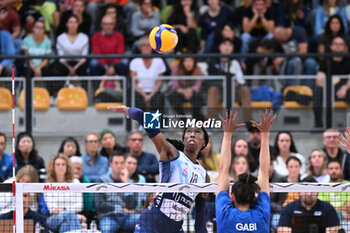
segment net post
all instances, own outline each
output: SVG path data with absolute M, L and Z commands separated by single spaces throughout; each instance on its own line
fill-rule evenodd
M 24 225 L 23 206 L 23 184 L 21 183 L 16 183 L 16 207 L 15 205 L 16 213 L 16 233 L 24 233 Z
M 13 161 L 12 165 L 13 175 L 13 179 L 12 190 L 13 198 L 15 198 L 16 192 L 15 172 L 15 89 L 14 74 L 15 70 L 14 69 L 14 65 L 12 65 L 12 80 L 11 84 L 12 88 L 12 149 Z M 13 233 L 16 233 L 16 208 L 14 208 L 13 211 Z

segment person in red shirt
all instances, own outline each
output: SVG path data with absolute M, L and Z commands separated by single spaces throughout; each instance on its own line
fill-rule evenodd
M 124 40 L 124 36 L 120 33 L 114 30 L 116 22 L 116 20 L 110 16 L 104 15 L 101 21 L 101 26 L 102 30 L 94 34 L 91 41 L 92 50 L 93 54 L 123 54 L 125 50 Z M 121 59 L 113 59 L 95 59 L 91 60 L 90 65 L 90 75 L 95 76 L 106 75 L 110 76 L 115 75 L 127 75 L 127 69 L 126 65 L 121 62 Z
M 21 40 L 19 37 L 21 28 L 20 25 L 20 21 L 17 12 L 10 7 L 7 6 L 2 3 L 0 3 L 0 29 L 3 30 L 8 31 L 11 35 L 12 38 L 14 42 L 15 50 L 16 54 L 20 54 L 22 45 L 21 44 Z

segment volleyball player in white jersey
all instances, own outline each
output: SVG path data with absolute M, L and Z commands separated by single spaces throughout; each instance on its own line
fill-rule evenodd
M 159 162 L 160 170 L 160 183 L 202 183 L 209 182 L 209 179 L 204 168 L 197 162 L 197 157 L 202 149 L 204 149 L 208 142 L 208 134 L 204 128 L 188 128 L 184 130 L 182 141 L 168 140 L 162 134 L 159 129 L 144 129 L 154 144 L 160 156 Z M 207 232 L 205 226 L 205 198 L 194 192 L 183 192 L 181 193 L 158 193 L 153 204 L 146 209 L 142 214 L 135 228 L 135 233 L 159 233 L 164 232 L 168 233 L 183 232 L 182 227 L 184 218 L 195 201 L 196 212 L 195 231 L 203 233 Z M 123 113 L 127 116 L 143 125 L 143 111 L 137 108 L 122 106 L 118 107 L 109 107 L 110 110 Z

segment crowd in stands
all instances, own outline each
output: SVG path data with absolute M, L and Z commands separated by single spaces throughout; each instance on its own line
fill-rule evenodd
M 147 35 L 152 28 L 161 23 L 168 23 L 175 28 L 179 36 L 179 42 L 174 53 L 202 53 L 239 54 L 252 53 L 265 54 L 276 53 L 295 54 L 339 52 L 347 52 L 350 44 L 349 31 L 350 7 L 346 1 L 328 0 L 303 1 L 299 0 L 243 0 L 238 3 L 232 0 L 181 0 L 177 1 L 127 0 L 118 0 L 86 1 L 82 0 L 50 1 L 34 0 L 21 2 L 14 0 L 1 3 L 0 20 L 0 47 L 2 55 L 42 55 L 55 54 L 59 55 L 118 54 L 132 53 L 151 54 L 153 50 L 148 46 Z M 203 58 L 194 62 L 187 59 L 169 64 L 162 58 L 111 59 L 32 59 L 27 62 L 3 59 L 0 64 L 0 76 L 11 76 L 11 65 L 15 63 L 17 75 L 37 77 L 46 76 L 84 76 L 121 75 L 146 80 L 137 80 L 136 91 L 136 106 L 164 108 L 164 97 L 160 87 L 162 82 L 158 77 L 162 75 L 177 75 L 181 76 L 231 74 L 235 77 L 235 99 L 244 109 L 244 119 L 248 122 L 251 118 L 250 106 L 256 95 L 252 90 L 266 84 L 268 88 L 282 93 L 285 87 L 292 85 L 308 85 L 313 91 L 313 104 L 315 115 L 315 127 L 323 127 L 322 111 L 323 101 L 323 77 L 327 74 L 348 75 L 348 58 L 334 57 L 329 68 L 327 61 L 321 58 L 309 57 L 242 58 L 238 60 L 222 59 L 207 59 L 203 54 Z M 172 82 L 168 98 L 176 112 L 183 113 L 182 103 L 189 102 L 194 106 L 193 115 L 199 118 L 203 118 L 200 107 L 205 105 L 208 109 L 208 116 L 215 114 L 214 110 L 220 104 L 222 89 L 215 81 L 203 82 L 192 80 Z M 270 80 L 254 81 L 244 79 L 244 75 L 302 75 L 316 75 L 321 78 L 316 80 L 283 79 L 279 81 L 283 89 L 279 90 Z M 343 79 L 335 86 L 335 99 L 350 102 L 347 80 Z M 51 95 L 55 96 L 60 88 L 64 86 L 64 82 L 56 81 L 47 86 Z M 110 82 L 95 83 L 93 88 L 113 86 Z M 197 67 L 198 62 L 207 64 Z
M 69 136 L 63 140 L 55 155 L 46 164 L 35 148 L 35 142 L 30 133 L 19 133 L 17 137 L 16 154 L 16 182 L 80 183 L 145 183 L 158 181 L 159 167 L 158 160 L 154 154 L 143 151 L 143 134 L 137 131 L 131 132 L 125 145 L 118 144 L 116 135 L 110 129 L 104 129 L 99 134 L 91 133 L 86 135 L 84 152 L 80 150 L 79 144 L 75 138 Z M 25 212 L 44 227 L 55 232 L 80 229 L 82 222 L 97 221 L 102 232 L 131 231 L 144 208 L 152 201 L 151 194 L 116 193 L 65 193 L 46 193 L 35 196 L 30 196 L 31 200 L 23 208 L 28 208 Z M 326 129 L 323 134 L 323 141 L 318 149 L 312 150 L 308 156 L 300 154 L 290 132 L 284 131 L 277 133 L 273 145 L 271 145 L 270 182 L 280 182 L 295 183 L 304 181 L 325 183 L 332 182 L 348 182 L 350 175 L 350 154 L 338 146 L 339 132 L 334 129 Z M 247 172 L 257 175 L 261 136 L 260 131 L 252 124 L 247 126 L 249 134 L 249 140 L 237 136 L 232 146 L 232 162 L 230 172 L 231 181 L 237 180 L 238 175 Z M 295 208 L 302 208 L 298 203 L 310 194 L 295 192 L 291 193 L 271 193 L 271 230 L 280 232 L 287 227 L 291 227 L 289 218 L 291 206 Z M 332 212 L 334 207 L 338 217 L 335 221 L 347 230 L 350 223 L 350 197 L 345 192 L 337 194 L 319 193 L 318 199 L 331 204 L 327 206 Z M 213 151 L 213 146 L 210 138 L 208 145 L 202 152 L 202 157 L 199 161 L 208 172 L 211 182 L 215 182 L 218 174 L 220 154 Z M 12 182 L 12 157 L 4 152 L 6 148 L 6 135 L 0 132 L 0 177 L 2 182 Z M 0 203 L 0 219 L 5 219 L 11 217 L 11 194 L 3 194 L 3 199 Z M 215 196 L 209 194 L 207 201 L 207 221 L 212 221 L 215 217 Z

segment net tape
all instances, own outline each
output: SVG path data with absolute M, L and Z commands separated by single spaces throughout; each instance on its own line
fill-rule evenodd
M 41 193 L 44 192 L 55 192 L 59 191 L 66 192 L 81 192 L 85 193 L 94 192 L 137 192 L 135 193 L 142 192 L 142 193 L 149 192 L 216 192 L 217 187 L 217 183 L 198 183 L 194 184 L 172 183 L 132 183 L 134 184 L 126 183 L 84 183 L 78 184 L 56 183 L 16 183 L 16 189 L 25 192 Z M 346 192 L 350 192 L 350 183 L 269 183 L 270 192 Z M 21 185 L 20 189 L 17 188 Z

